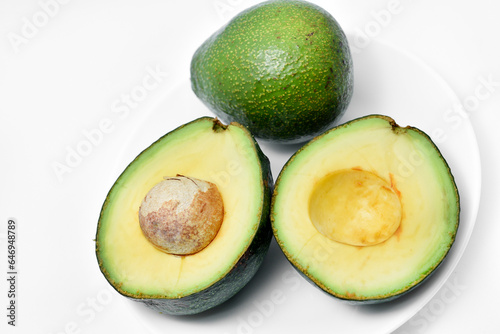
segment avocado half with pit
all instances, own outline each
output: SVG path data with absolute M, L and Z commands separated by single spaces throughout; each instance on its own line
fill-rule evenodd
M 269 219 L 272 180 L 269 163 L 250 133 L 242 126 L 236 123 L 224 125 L 216 119 L 203 117 L 176 129 L 159 139 L 135 158 L 114 183 L 105 200 L 98 223 L 96 241 L 96 253 L 100 268 L 106 279 L 119 293 L 136 301 L 140 301 L 162 313 L 183 315 L 199 313 L 221 304 L 239 291 L 255 274 L 262 262 L 268 249 L 272 235 Z
M 346 123 L 330 130 L 305 145 L 286 163 L 277 180 L 272 201 L 271 218 L 274 235 L 283 252 L 296 269 L 312 283 L 331 295 L 345 300 L 375 303 L 391 300 L 418 286 L 439 266 L 452 246 L 458 229 L 460 205 L 458 191 L 450 168 L 434 143 L 425 133 L 413 127 L 400 127 L 388 116 L 370 115 Z

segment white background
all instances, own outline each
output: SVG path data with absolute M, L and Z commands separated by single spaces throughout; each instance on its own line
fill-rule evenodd
M 178 85 L 189 79 L 189 65 L 193 52 L 208 36 L 241 10 L 258 2 L 247 0 L 172 1 L 144 0 L 113 0 L 34 1 L 0 0 L 0 214 L 1 226 L 0 267 L 7 273 L 6 227 L 9 217 L 18 222 L 18 315 L 16 328 L 7 325 L 7 283 L 3 275 L 0 284 L 0 329 L 9 333 L 143 333 L 147 331 L 130 306 L 111 290 L 100 273 L 95 258 L 93 240 L 100 207 L 108 190 L 123 167 L 120 163 L 125 155 L 131 158 L 138 152 L 127 152 L 129 141 L 147 115 Z M 500 242 L 500 182 L 497 174 L 500 169 L 500 64 L 498 2 L 491 0 L 392 1 L 388 0 L 331 1 L 313 1 L 329 11 L 348 33 L 358 38 L 357 48 L 376 40 L 389 42 L 418 56 L 443 78 L 463 103 L 475 131 L 481 156 L 482 173 L 481 200 L 476 225 L 466 251 L 445 285 L 423 309 L 394 333 L 500 333 L 497 299 L 500 295 Z M 87 150 L 87 155 L 71 161 L 73 165 L 64 172 L 56 173 L 54 166 L 64 163 L 73 150 L 84 149 L 82 142 L 98 128 L 103 135 Z M 124 97 L 143 83 L 144 77 L 156 72 L 156 80 L 141 101 L 134 101 L 127 107 Z M 165 132 L 191 119 L 189 113 L 173 117 L 179 124 L 165 124 Z M 331 328 L 314 328 L 319 332 L 335 332 L 335 319 L 332 314 Z M 211 324 L 209 318 L 191 327 L 198 331 Z M 257 333 L 268 333 L 264 323 L 251 331 Z M 313 329 L 315 319 L 304 319 Z M 283 322 L 283 331 L 294 332 Z

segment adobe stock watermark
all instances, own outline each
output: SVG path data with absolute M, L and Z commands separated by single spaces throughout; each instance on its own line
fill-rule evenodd
M 48 334 L 79 334 L 83 333 L 82 327 L 89 324 L 95 320 L 99 313 L 106 309 L 104 308 L 113 301 L 114 297 L 112 291 L 108 287 L 100 290 L 93 296 L 88 297 L 76 306 L 74 318 L 63 325 L 61 329 L 47 333 Z
M 450 129 L 455 130 L 459 128 L 469 117 L 471 113 L 478 111 L 482 103 L 491 98 L 496 93 L 497 93 L 500 87 L 500 81 L 493 77 L 493 73 L 486 76 L 482 75 L 477 78 L 477 83 L 473 92 L 464 98 L 463 100 L 444 111 L 442 118 L 449 127 Z M 438 127 L 433 130 L 432 136 L 438 143 L 446 141 L 448 137 L 444 128 Z
M 155 90 L 162 84 L 169 75 L 158 64 L 155 67 L 147 66 L 141 81 L 131 88 L 129 92 L 121 94 L 119 98 L 115 99 L 110 106 L 110 115 L 101 119 L 94 127 L 82 130 L 80 138 L 76 144 L 66 146 L 64 158 L 51 164 L 52 169 L 59 182 L 62 183 L 66 175 L 71 173 L 76 168 L 82 164 L 85 158 L 89 156 L 94 150 L 104 142 L 105 137 L 112 133 L 116 128 L 120 121 L 127 119 L 133 110 L 138 108 L 150 95 Z
M 276 289 L 272 290 L 267 298 L 260 300 L 254 300 L 252 304 L 252 311 L 244 316 L 238 316 L 236 319 L 237 323 L 234 334 L 252 334 L 258 332 L 258 328 L 264 325 L 267 319 L 274 315 L 278 306 L 284 304 L 286 301 L 286 294 L 284 290 L 297 291 L 302 284 L 306 284 L 302 278 L 298 276 L 294 269 L 289 269 L 282 273 L 281 280 L 284 289 Z
M 354 30 L 354 35 L 350 44 L 351 51 L 354 53 L 359 53 L 370 44 L 372 40 L 381 34 L 383 30 L 391 24 L 393 20 L 393 18 L 403 12 L 404 7 L 400 0 L 389 0 L 386 5 L 386 7 L 378 10 L 372 10 L 370 13 L 371 20 L 367 21 L 362 28 L 358 27 Z
M 447 130 L 441 127 L 434 128 L 430 133 L 435 143 L 444 143 L 448 138 L 448 130 L 457 130 L 469 116 L 473 112 L 477 111 L 483 102 L 492 97 L 495 92 L 500 88 L 500 81 L 496 81 L 492 74 L 485 76 L 478 76 L 478 83 L 474 89 L 473 93 L 465 97 L 461 102 L 457 103 L 450 108 L 445 110 L 442 117 L 447 126 Z M 426 158 L 425 153 L 420 150 L 415 146 L 412 151 L 401 150 L 401 152 L 396 152 L 396 158 L 398 159 L 397 176 L 404 178 L 411 177 Z
M 71 2 L 71 0 L 40 0 L 38 3 L 38 8 L 31 16 L 23 16 L 21 19 L 21 24 L 18 32 L 8 32 L 6 37 L 9 41 L 11 46 L 13 49 L 15 54 L 18 54 L 23 46 L 27 45 L 32 39 L 39 35 L 40 31 L 53 19 L 60 13 L 61 8 Z
M 440 317 L 446 310 L 447 306 L 455 302 L 468 287 L 459 281 L 456 275 L 451 277 L 432 300 L 428 304 L 403 326 L 394 333 L 397 334 L 413 334 L 426 333 L 427 330 L 430 324 Z
M 239 12 L 241 8 L 248 0 L 216 0 L 213 2 L 213 6 L 219 18 L 224 21 L 228 19 L 233 16 Z
M 242 165 L 241 165 L 240 161 L 235 159 L 230 159 L 232 160 L 228 160 L 223 169 L 211 172 L 210 175 L 215 182 L 219 188 L 225 188 L 231 184 L 231 179 L 240 175 L 243 171 Z
M 479 76 L 477 80 L 478 82 L 472 93 L 464 98 L 462 101 L 445 110 L 442 114 L 442 118 L 447 125 L 446 130 L 442 127 L 436 127 L 429 132 L 434 142 L 439 143 L 445 142 L 450 134 L 446 131 L 458 129 L 468 118 L 470 114 L 477 111 L 480 108 L 481 104 L 493 96 L 500 88 L 500 82 L 495 79 L 492 74 L 485 76 Z M 398 161 L 397 172 L 396 176 L 404 178 L 411 177 L 417 169 L 424 161 L 426 157 L 426 153 L 418 149 L 418 147 L 414 147 L 412 151 L 400 150 L 400 152 L 396 152 L 396 157 Z

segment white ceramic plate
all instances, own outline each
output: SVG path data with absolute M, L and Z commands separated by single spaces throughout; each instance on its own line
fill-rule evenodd
M 353 54 L 355 73 L 355 94 L 342 122 L 368 114 L 383 114 L 393 117 L 400 126 L 411 125 L 421 129 L 431 136 L 448 162 L 456 179 L 461 198 L 461 218 L 459 231 L 455 242 L 448 256 L 432 277 L 417 289 L 393 302 L 376 305 L 350 305 L 330 297 L 301 278 L 286 260 L 274 240 L 263 265 L 252 281 L 238 294 L 224 304 L 205 313 L 193 316 L 177 317 L 158 314 L 139 303 L 123 299 L 131 316 L 135 316 L 151 333 L 228 333 L 243 334 L 258 333 L 330 331 L 340 333 L 390 333 L 414 316 L 437 292 L 447 280 L 464 252 L 474 226 L 479 203 L 481 178 L 479 153 L 474 132 L 458 98 L 442 78 L 417 58 L 397 48 L 372 40 L 369 45 Z M 159 104 L 152 107 L 125 147 L 118 168 L 122 169 L 141 151 L 162 135 L 182 124 L 201 116 L 212 115 L 191 91 L 188 75 L 172 91 L 167 92 Z M 262 148 L 271 161 L 273 173 L 275 179 L 287 159 L 298 149 L 297 145 L 287 146 L 262 143 Z

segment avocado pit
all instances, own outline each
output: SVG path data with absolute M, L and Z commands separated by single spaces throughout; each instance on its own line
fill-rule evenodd
M 401 203 L 397 191 L 393 189 L 390 183 L 372 172 L 356 169 L 345 169 L 327 175 L 318 182 L 310 198 L 309 207 L 309 212 L 312 223 L 319 232 L 330 239 L 339 242 L 355 246 L 369 246 L 381 243 L 390 238 L 399 228 L 402 215 Z
M 167 253 L 177 255 L 188 255 L 197 253 L 209 245 L 217 234 L 222 224 L 224 216 L 224 209 L 222 197 L 216 185 L 207 181 L 181 175 L 173 177 L 167 177 L 151 188 L 141 203 L 139 210 L 139 224 L 144 235 L 156 248 Z

